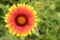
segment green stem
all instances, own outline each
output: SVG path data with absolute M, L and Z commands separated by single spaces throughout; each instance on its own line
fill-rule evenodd
M 34 34 L 39 38 L 41 38 L 39 33 L 38 30 L 39 31 L 36 27 L 36 29 L 33 34 Z M 36 30 L 37 30 L 38 31 L 36 31 Z

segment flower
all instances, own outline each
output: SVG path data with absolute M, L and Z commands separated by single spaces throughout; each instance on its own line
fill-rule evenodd
M 43 4 L 42 2 L 39 2 L 37 6 L 40 8 L 44 5 Z
M 28 34 L 31 35 L 31 34 L 35 29 L 35 28 L 37 25 L 37 15 L 35 14 L 37 14 L 33 7 L 29 6 L 31 5 L 24 4 L 20 3 L 22 4 L 17 4 L 17 6 L 15 5 L 11 6 L 11 8 L 9 8 L 9 10 L 7 14 L 6 14 L 4 18 L 6 23 L 6 24 L 5 28 L 6 26 L 9 30 L 9 31 L 12 35 L 23 36 L 28 36 Z

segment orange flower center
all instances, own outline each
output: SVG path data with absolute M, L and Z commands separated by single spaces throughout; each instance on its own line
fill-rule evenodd
M 19 15 L 17 16 L 15 22 L 16 20 L 16 24 L 20 26 L 26 25 L 27 21 L 27 17 L 26 16 L 21 14 L 22 15 Z
M 24 24 L 26 21 L 25 17 L 21 16 L 17 19 L 17 22 L 20 24 Z

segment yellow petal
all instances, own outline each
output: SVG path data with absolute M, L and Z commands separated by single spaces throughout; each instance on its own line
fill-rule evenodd
M 23 34 L 24 37 L 27 35 Z
M 17 32 L 13 32 L 12 35 L 15 35 L 16 33 Z
M 18 7 L 23 5 L 22 4 L 21 2 L 21 4 L 17 4 Z
M 11 11 L 12 9 L 12 7 L 7 10 Z
M 27 36 L 29 34 L 27 33 L 24 35 Z
M 20 35 L 23 36 L 24 36 L 24 34 Z
M 27 7 L 32 10 L 34 9 L 32 6 L 28 5 Z
M 36 16 L 37 13 L 35 9 L 33 12 Z
M 18 34 L 17 32 L 17 36 L 20 36 L 19 32 Z
M 30 36 L 31 35 L 31 31 L 29 31 Z
M 12 28 L 11 30 L 10 28 L 9 33 L 13 33 Z
M 34 27 L 33 29 L 32 27 L 32 32 L 35 31 Z
M 38 19 L 36 19 L 34 20 L 38 22 Z
M 32 26 L 37 27 L 38 22 L 37 24 L 37 22 Z
M 5 16 L 9 16 L 11 14 L 8 13 L 6 14 L 5 15 Z
M 25 6 L 28 7 L 28 5 Z
M 21 4 L 25 7 L 25 3 Z
M 11 11 L 13 11 L 11 10 L 18 8 L 14 5 L 12 6 L 10 6 L 12 7 L 7 10 Z
M 3 20 L 6 22 L 8 22 L 8 20 Z
M 8 25 L 5 25 L 5 27 L 8 27 Z

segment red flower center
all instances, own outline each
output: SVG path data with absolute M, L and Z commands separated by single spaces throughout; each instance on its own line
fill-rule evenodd
M 17 25 L 22 26 L 26 25 L 28 21 L 27 16 L 23 14 L 19 14 L 21 15 L 16 16 L 15 21 Z

